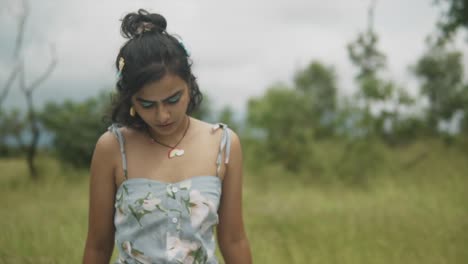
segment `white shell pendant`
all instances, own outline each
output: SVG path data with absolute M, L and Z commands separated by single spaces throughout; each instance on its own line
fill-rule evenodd
M 169 151 L 168 156 L 170 158 L 183 156 L 184 155 L 184 151 L 185 150 L 181 149 L 174 148 Z

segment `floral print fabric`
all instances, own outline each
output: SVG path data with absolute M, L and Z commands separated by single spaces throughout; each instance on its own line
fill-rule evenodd
M 215 176 L 197 176 L 186 180 L 175 183 L 166 183 L 144 178 L 131 178 L 123 182 L 116 192 L 114 222 L 116 230 L 115 238 L 119 253 L 118 263 L 126 263 L 130 264 L 139 263 L 188 263 L 192 264 L 211 263 L 218 263 L 214 254 L 216 245 L 213 230 L 218 222 L 218 216 L 217 211 L 219 204 L 221 192 L 221 180 Z
M 120 254 L 116 263 L 123 264 L 175 263 L 206 264 L 214 264 L 218 263 L 214 254 L 216 245 L 214 235 L 214 228 L 218 222 L 218 210 L 221 194 L 221 179 L 216 176 L 197 176 L 175 183 L 168 183 L 146 178 L 127 178 L 127 168 L 125 146 L 125 139 L 120 130 L 121 125 L 114 123 L 107 129 L 114 134 L 119 142 L 124 174 L 126 179 L 117 190 L 115 197 L 115 213 L 114 217 L 115 233 L 115 243 Z M 218 176 L 222 162 L 228 164 L 230 152 L 231 132 L 226 124 L 218 123 L 211 128 L 213 132 L 222 128 L 222 135 L 216 162 Z M 224 161 L 221 159 L 224 151 Z

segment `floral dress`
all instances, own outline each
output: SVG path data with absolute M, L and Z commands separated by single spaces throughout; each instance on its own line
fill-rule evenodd
M 114 223 L 115 227 L 115 244 L 119 252 L 117 263 L 121 264 L 180 263 L 206 264 L 218 263 L 214 253 L 216 246 L 214 234 L 214 228 L 218 222 L 218 216 L 217 212 L 220 200 L 222 183 L 217 175 L 204 175 L 196 176 L 174 183 L 164 182 L 147 178 L 127 178 L 127 172 L 125 150 L 125 140 L 117 124 L 113 124 L 108 130 L 114 133 L 119 141 L 123 164 L 124 173 L 126 178 L 116 191 Z M 222 154 L 225 150 L 225 163 L 228 163 L 230 148 L 230 132 L 225 124 L 217 123 L 213 129 L 223 128 L 223 133 L 216 162 L 218 174 L 222 160 Z

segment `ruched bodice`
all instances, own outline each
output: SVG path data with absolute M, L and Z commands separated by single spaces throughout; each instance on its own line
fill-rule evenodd
M 218 222 L 218 216 L 217 212 L 221 193 L 221 182 L 217 176 L 197 176 L 175 183 L 169 183 L 143 178 L 131 178 L 123 182 L 116 194 L 114 225 L 116 229 L 115 237 L 117 246 L 120 252 L 120 263 L 218 263 L 215 258 L 214 253 L 216 247 L 213 229 Z

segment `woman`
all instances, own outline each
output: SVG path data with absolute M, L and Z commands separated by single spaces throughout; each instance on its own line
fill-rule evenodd
M 198 106 L 202 99 L 196 80 L 192 73 L 189 55 L 181 42 L 166 31 L 166 20 L 161 15 L 149 13 L 141 9 L 136 13 L 130 13 L 123 18 L 121 29 L 122 35 L 129 39 L 120 50 L 116 60 L 119 77 L 117 84 L 118 91 L 112 110 L 113 125 L 97 141 L 91 164 L 89 226 L 83 263 L 108 263 L 115 245 L 119 252 L 118 263 L 218 263 L 214 254 L 216 246 L 213 227 L 217 227 L 217 239 L 220 250 L 226 263 L 251 264 L 251 255 L 249 245 L 244 229 L 242 214 L 242 160 L 241 147 L 238 136 L 223 124 L 212 125 L 189 116 Z

